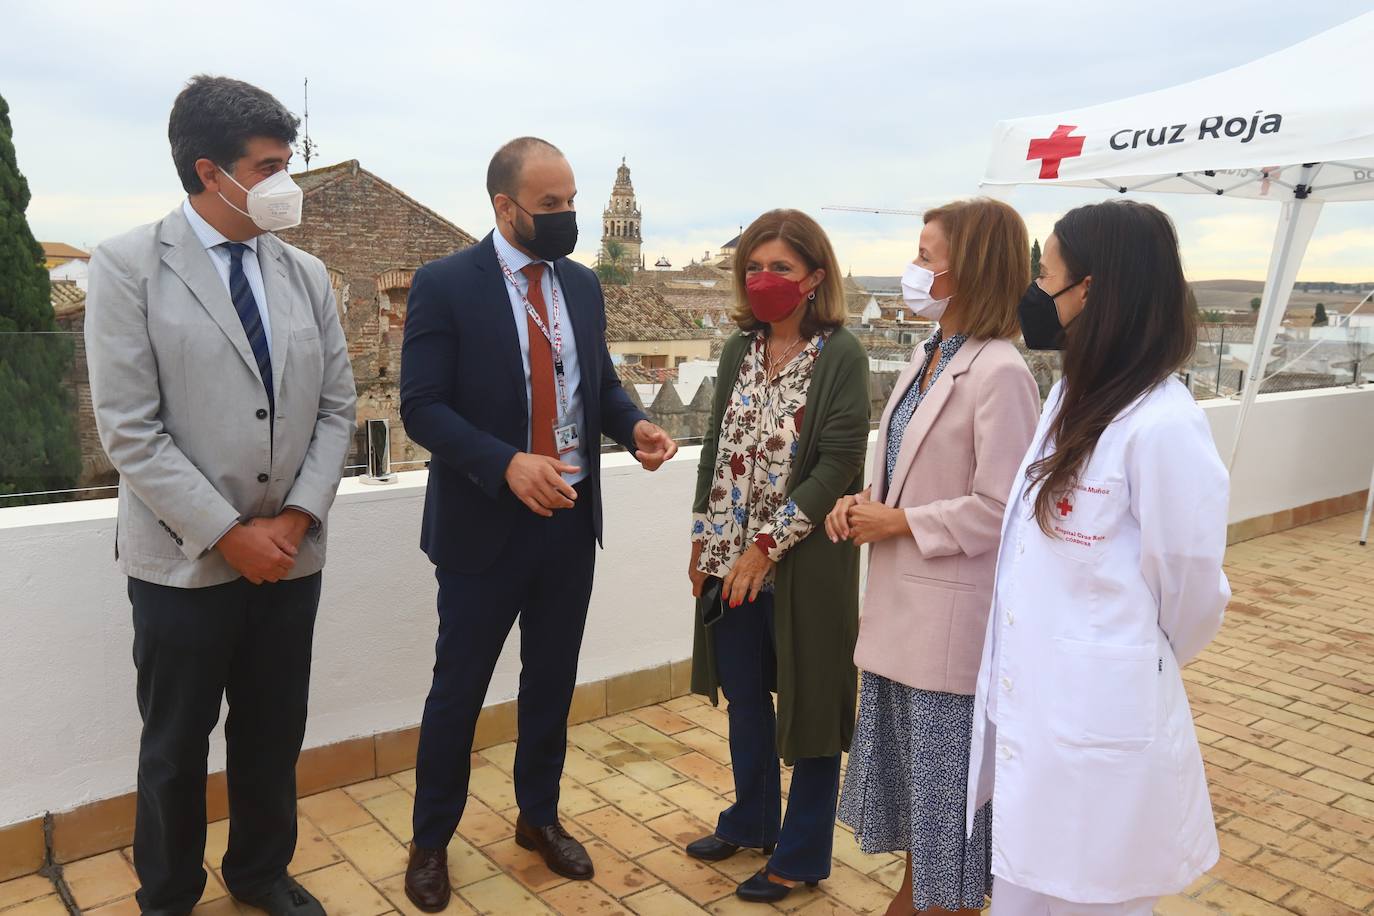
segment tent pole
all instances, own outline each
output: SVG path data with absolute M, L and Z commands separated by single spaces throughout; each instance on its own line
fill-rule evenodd
M 1240 449 L 1246 420 L 1264 379 L 1264 371 L 1287 305 L 1299 267 L 1321 211 L 1323 201 L 1307 198 L 1297 198 L 1283 203 L 1253 339 L 1254 351 L 1244 386 L 1237 416 L 1228 467 L 1233 473 Z M 1304 166 L 1299 186 L 1306 186 L 1314 170 L 1314 166 Z

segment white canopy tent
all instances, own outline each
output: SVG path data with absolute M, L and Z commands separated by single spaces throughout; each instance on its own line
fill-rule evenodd
M 1258 393 L 1298 269 L 1324 203 L 1374 199 L 1374 13 L 1369 13 L 1293 46 L 1231 70 L 1180 86 L 1068 112 L 999 122 L 995 130 L 993 148 L 982 185 L 990 194 L 1014 184 L 1106 188 L 1119 193 L 1142 191 L 1202 194 L 1280 202 L 1281 210 L 1257 320 L 1253 361 L 1243 389 L 1229 466 L 1235 466 L 1248 413 Z M 1365 531 L 1374 500 L 1373 478 Z

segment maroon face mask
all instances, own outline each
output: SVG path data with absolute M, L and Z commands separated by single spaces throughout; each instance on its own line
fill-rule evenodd
M 770 271 L 762 270 L 749 275 L 746 282 L 746 297 L 752 313 L 758 320 L 769 323 L 783 320 L 792 314 L 803 300 L 804 296 L 800 288 L 800 282 Z

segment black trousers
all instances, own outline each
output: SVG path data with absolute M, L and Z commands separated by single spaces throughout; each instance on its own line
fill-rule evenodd
M 425 705 L 417 754 L 416 793 L 413 822 L 415 844 L 426 849 L 447 848 L 465 808 L 475 727 L 498 658 L 514 622 L 519 619 L 521 668 L 517 706 L 518 741 L 513 774 L 519 811 L 536 827 L 556 823 L 560 781 L 566 752 L 567 723 L 594 574 L 595 549 L 590 486 L 581 483 L 577 504 L 545 520 L 529 512 L 517 525 L 506 550 L 491 567 L 476 575 L 437 569 L 439 629 L 432 686 Z
M 143 723 L 139 757 L 134 859 L 141 886 L 136 896 L 141 909 L 189 912 L 201 897 L 207 878 L 203 863 L 206 834 L 206 789 L 209 737 L 218 722 L 223 697 L 230 707 L 225 723 L 230 836 L 221 871 L 231 893 L 250 894 L 284 874 L 296 845 L 296 765 L 305 731 L 314 625 L 321 591 L 321 574 L 304 578 L 255 586 L 242 579 L 223 585 L 197 589 L 173 588 L 130 578 L 138 704 Z

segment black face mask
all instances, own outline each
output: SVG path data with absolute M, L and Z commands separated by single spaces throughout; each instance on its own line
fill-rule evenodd
M 1059 319 L 1055 300 L 1082 281 L 1076 281 L 1053 295 L 1046 293 L 1034 280 L 1020 301 L 1018 308 L 1018 316 L 1026 346 L 1031 350 L 1042 351 L 1055 351 L 1064 349 L 1064 328 Z
M 568 256 L 574 251 L 578 237 L 578 230 L 575 211 L 571 210 L 549 213 L 532 214 L 512 199 L 513 203 L 532 219 L 534 236 L 529 238 L 525 237 L 516 223 L 515 229 L 516 241 L 522 246 L 541 260 L 552 261 Z

